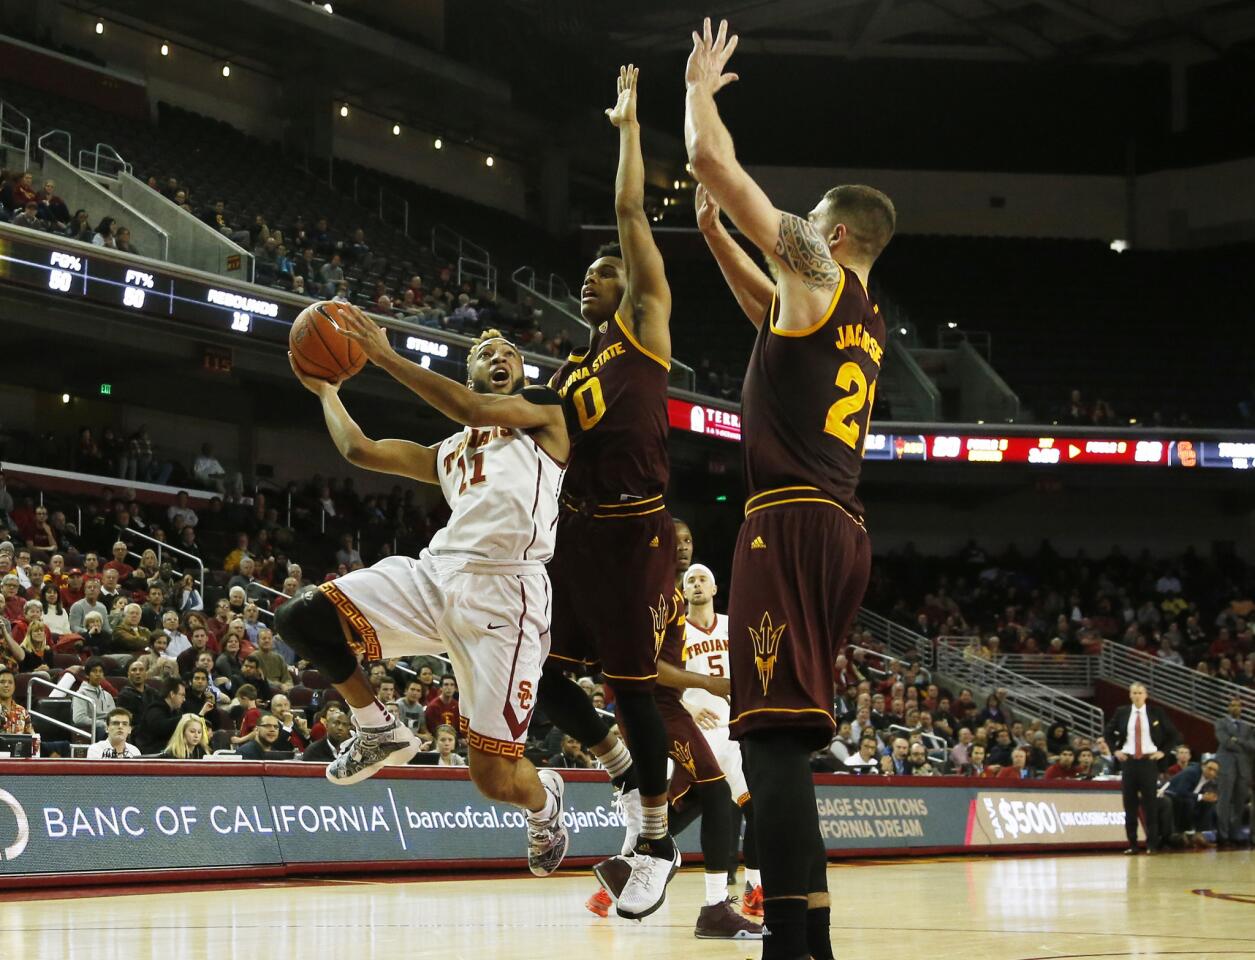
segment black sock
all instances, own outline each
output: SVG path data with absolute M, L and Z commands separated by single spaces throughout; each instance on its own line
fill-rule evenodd
M 764 904 L 763 960 L 795 960 L 808 956 L 807 918 L 807 903 L 803 898 L 767 899 Z
M 807 910 L 805 923 L 807 947 L 813 960 L 833 960 L 833 955 L 830 936 L 830 907 L 816 907 Z
M 675 854 L 675 847 L 673 837 L 669 834 L 659 838 L 639 838 L 635 848 L 635 852 L 668 860 L 672 859 Z
M 625 773 L 618 777 L 612 778 L 612 782 L 615 787 L 625 793 L 638 789 L 638 785 L 635 764 L 632 764 Z

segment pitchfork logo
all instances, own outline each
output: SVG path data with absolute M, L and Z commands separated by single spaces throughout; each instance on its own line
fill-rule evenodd
M 756 670 L 765 696 L 773 676 L 781 637 L 788 624 L 782 624 L 778 627 L 774 626 L 769 612 L 764 612 L 759 629 L 747 628 L 754 646 Z
M 652 619 L 655 645 L 654 660 L 658 658 L 665 638 L 667 626 L 670 619 L 667 598 L 660 594 L 660 601 L 657 608 L 651 607 L 650 611 Z
M 24 852 L 29 841 L 29 824 L 24 809 L 17 799 L 7 792 L 0 788 L 0 805 L 5 805 L 11 810 L 16 822 L 15 838 L 13 843 L 0 849 L 0 861 L 13 861 Z
M 696 774 L 695 765 L 690 746 L 687 742 L 683 743 L 674 740 L 672 752 L 673 756 L 676 760 L 688 773 L 690 777 L 695 778 Z

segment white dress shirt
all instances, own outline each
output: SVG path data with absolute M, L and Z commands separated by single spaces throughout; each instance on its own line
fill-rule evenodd
M 1141 707 L 1132 707 L 1127 727 L 1126 738 L 1122 751 L 1130 756 L 1136 756 L 1135 743 L 1135 724 L 1140 723 L 1142 731 L 1142 757 L 1147 757 L 1159 750 L 1152 739 L 1150 723 L 1145 706 Z

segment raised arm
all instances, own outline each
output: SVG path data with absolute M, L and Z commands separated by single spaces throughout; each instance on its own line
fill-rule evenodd
M 723 225 L 720 218 L 720 208 L 704 185 L 699 183 L 696 190 L 695 204 L 698 226 L 736 300 L 755 327 L 760 327 L 775 290 L 774 284 L 735 240 Z
M 340 454 L 353 465 L 377 472 L 396 475 L 434 484 L 439 482 L 436 470 L 436 450 L 419 444 L 399 439 L 374 440 L 366 436 L 347 411 L 338 395 L 339 385 L 308 376 L 299 371 L 289 353 L 294 374 L 301 383 L 319 398 L 328 430 Z
M 384 330 L 357 308 L 349 306 L 341 331 L 359 343 L 369 360 L 449 418 L 466 426 L 498 426 L 527 431 L 539 431 L 538 443 L 559 460 L 565 460 L 569 451 L 569 442 L 559 398 L 550 389 L 542 387 L 526 388 L 522 393 L 506 395 L 477 392 L 442 375 L 435 373 L 398 355 L 389 342 Z
M 796 286 L 825 304 L 841 278 L 841 269 L 832 257 L 826 241 L 807 219 L 776 209 L 764 192 L 737 161 L 732 137 L 719 116 L 714 97 L 719 90 L 739 77 L 722 71 L 737 44 L 738 37 L 727 38 L 727 22 L 721 22 L 717 36 L 712 37 L 710 19 L 705 19 L 702 36 L 693 32 L 694 46 L 686 67 L 685 143 L 693 173 L 740 231 L 781 267 L 781 284 Z
M 666 359 L 671 355 L 669 328 L 671 297 L 662 257 L 654 241 L 644 206 L 644 166 L 636 111 L 638 68 L 630 64 L 621 68 L 617 81 L 617 103 L 605 112 L 610 121 L 619 130 L 620 148 L 615 187 L 615 207 L 619 241 L 623 254 L 627 283 L 625 298 L 626 311 L 621 311 L 621 317 L 636 328 L 636 335 L 649 350 Z

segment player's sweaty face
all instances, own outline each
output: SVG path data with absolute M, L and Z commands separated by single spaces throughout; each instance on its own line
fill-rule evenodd
M 477 392 L 507 395 L 515 393 L 524 383 L 521 354 L 505 340 L 493 339 L 480 346 L 472 359 L 470 369 L 470 388 Z
M 590 323 L 599 324 L 610 319 L 621 303 L 625 288 L 624 265 L 622 260 L 616 257 L 601 257 L 592 263 L 586 271 L 580 294 L 582 317 Z

